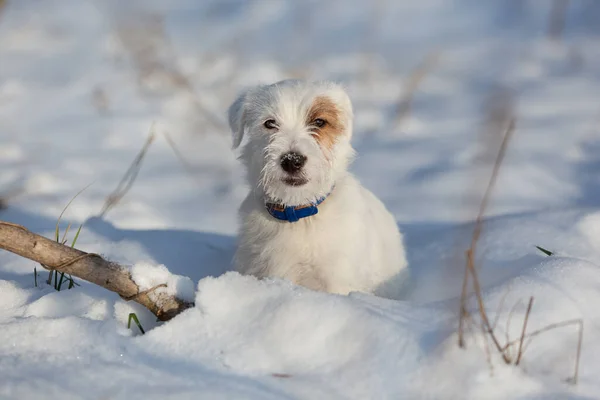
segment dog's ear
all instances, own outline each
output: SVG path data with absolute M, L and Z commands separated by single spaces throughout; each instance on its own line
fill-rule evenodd
M 239 147 L 243 138 L 247 123 L 247 118 L 246 101 L 250 90 L 246 90 L 238 97 L 230 107 L 228 111 L 228 119 L 230 127 L 232 131 L 233 143 L 233 148 L 235 149 Z

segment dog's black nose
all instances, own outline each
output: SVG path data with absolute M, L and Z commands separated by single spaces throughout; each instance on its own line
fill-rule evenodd
M 294 152 L 290 152 L 283 155 L 280 162 L 282 169 L 287 172 L 291 174 L 298 173 L 296 172 L 300 171 L 305 164 L 307 159 L 305 156 Z

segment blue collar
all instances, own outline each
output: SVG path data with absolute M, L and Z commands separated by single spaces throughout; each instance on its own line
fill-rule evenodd
M 331 193 L 330 191 L 328 194 L 320 198 L 315 202 L 307 205 L 293 206 L 284 206 L 280 204 L 272 203 L 266 203 L 265 206 L 270 215 L 279 220 L 291 222 L 296 222 L 303 218 L 309 217 L 318 213 L 318 207 Z

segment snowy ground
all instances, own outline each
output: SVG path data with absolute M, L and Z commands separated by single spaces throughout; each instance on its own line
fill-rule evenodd
M 54 398 L 350 399 L 509 399 L 600 399 L 600 193 L 600 28 L 600 4 L 590 0 L 571 1 L 561 42 L 550 42 L 546 35 L 550 2 L 520 0 L 394 1 L 149 1 L 9 0 L 0 12 L 0 197 L 9 198 L 0 217 L 51 237 L 58 215 L 75 193 L 92 183 L 70 206 L 62 224 L 86 222 L 77 247 L 138 268 L 157 264 L 197 282 L 196 307 L 158 327 L 147 311 L 89 283 L 59 293 L 46 284 L 43 271 L 34 287 L 33 263 L 0 251 L 0 398 L 21 399 Z M 356 107 L 355 147 L 360 154 L 352 167 L 359 179 L 385 201 L 405 234 L 413 283 L 402 299 L 390 300 L 359 293 L 343 296 L 312 292 L 283 281 L 259 281 L 227 271 L 235 244 L 236 210 L 246 191 L 224 122 L 224 112 L 242 86 L 292 77 L 339 79 L 346 84 Z M 501 92 L 512 96 L 518 125 L 490 205 L 477 255 L 487 308 L 502 340 L 518 338 L 529 296 L 535 299 L 527 330 L 581 317 L 586 325 L 578 385 L 571 385 L 578 336 L 575 325 L 554 330 L 534 338 L 519 367 L 505 366 L 494 352 L 489 369 L 481 330 L 469 325 L 468 350 L 457 349 L 457 313 L 464 258 L 498 138 L 481 139 L 490 99 Z M 120 204 L 103 218 L 97 218 L 106 199 L 142 146 L 153 124 L 156 135 L 134 186 Z M 398 123 L 392 122 L 408 79 L 426 58 L 436 59 L 415 93 L 410 114 Z M 148 333 L 126 328 L 128 313 L 135 311 Z M 162 134 L 168 131 L 188 166 L 182 164 Z M 549 258 L 534 248 L 536 244 L 557 252 Z

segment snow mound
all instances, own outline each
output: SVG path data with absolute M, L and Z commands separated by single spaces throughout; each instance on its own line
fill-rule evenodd
M 310 389 L 301 390 L 310 398 L 318 398 L 336 393 L 352 393 L 353 398 L 378 398 L 401 392 L 400 387 L 415 364 L 424 357 L 423 343 L 419 342 L 422 334 L 435 329 L 436 322 L 445 315 L 444 311 L 423 309 L 421 313 L 414 313 L 410 304 L 391 301 L 362 294 L 343 296 L 314 292 L 280 280 L 267 280 L 261 281 L 232 272 L 218 278 L 207 278 L 199 282 L 195 308 L 150 332 L 138 340 L 148 349 L 156 349 L 158 354 L 168 354 L 182 363 L 196 363 L 201 359 L 210 360 L 215 367 L 260 380 L 284 380 L 297 389 L 305 382 L 322 382 Z M 366 371 L 374 367 L 380 371 L 369 377 Z
M 151 294 L 165 293 L 185 301 L 192 302 L 195 296 L 195 291 L 194 284 L 190 278 L 170 273 L 168 269 L 163 265 L 155 265 L 145 262 L 138 263 L 130 267 L 130 271 L 132 279 L 138 286 L 140 291 L 144 291 L 156 288 Z M 166 287 L 157 287 L 157 286 L 166 284 Z

